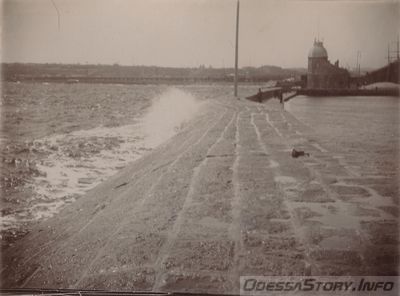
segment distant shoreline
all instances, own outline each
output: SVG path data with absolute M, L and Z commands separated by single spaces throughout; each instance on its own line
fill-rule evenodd
M 180 82 L 233 82 L 234 76 L 234 68 L 214 68 L 210 66 L 201 65 L 198 67 L 179 67 L 175 68 L 171 67 L 143 66 L 138 65 L 132 66 L 125 66 L 116 64 L 112 65 L 48 64 L 16 63 L 2 63 L 2 81 L 19 81 L 64 82 L 75 80 L 80 82 L 109 83 L 148 83 L 149 81 Z M 244 82 L 266 82 L 270 80 L 279 80 L 296 77 L 299 79 L 301 75 L 306 73 L 306 68 L 284 68 L 268 65 L 257 67 L 244 67 L 239 69 L 239 81 Z
M 194 78 L 190 77 L 96 77 L 74 76 L 69 77 L 49 76 L 22 76 L 14 78 L 6 78 L 2 81 L 11 82 L 56 83 L 65 83 L 70 84 L 77 83 L 120 84 L 181 84 L 204 83 L 221 83 L 225 84 L 234 82 L 231 78 L 199 77 Z M 256 84 L 265 83 L 270 80 L 255 80 L 249 81 L 242 78 L 238 82 L 249 84 Z

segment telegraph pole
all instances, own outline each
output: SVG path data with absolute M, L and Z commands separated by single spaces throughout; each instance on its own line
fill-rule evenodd
M 359 51 L 357 51 L 357 55 L 356 66 L 356 71 L 358 69 L 359 59 Z
M 239 0 L 237 0 L 237 5 L 236 24 L 236 37 L 235 56 L 235 68 L 234 85 L 234 96 L 237 97 L 238 79 L 238 46 L 239 28 Z

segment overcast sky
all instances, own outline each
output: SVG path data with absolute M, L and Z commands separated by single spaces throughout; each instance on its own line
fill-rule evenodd
M 42 62 L 122 64 L 131 65 L 186 66 L 211 65 L 215 67 L 232 67 L 234 63 L 234 49 L 236 0 L 52 0 L 36 0 L 2 0 L 2 60 L 6 62 Z M 387 46 L 391 41 L 391 49 L 395 51 L 400 19 L 400 5 L 398 0 L 382 1 L 326 1 L 240 0 L 240 33 L 239 66 L 277 65 L 284 67 L 305 67 L 307 63 L 307 54 L 319 32 L 332 62 L 339 58 L 341 66 L 355 67 L 357 50 L 361 50 L 361 67 L 380 67 L 387 61 Z M 58 27 L 57 8 L 60 14 L 60 27 Z

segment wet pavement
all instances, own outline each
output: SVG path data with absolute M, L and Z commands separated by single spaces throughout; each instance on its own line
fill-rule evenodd
M 239 293 L 239 275 L 398 275 L 398 191 L 396 175 L 359 174 L 353 171 L 354 162 L 350 164 L 314 138 L 311 130 L 283 109 L 276 100 L 261 104 L 225 97 L 211 102 L 177 135 L 90 191 L 83 197 L 61 211 L 59 215 L 39 224 L 31 233 L 3 252 L 2 287 L 32 287 L 128 290 L 190 291 L 216 293 Z M 309 157 L 291 158 L 292 147 L 310 153 Z

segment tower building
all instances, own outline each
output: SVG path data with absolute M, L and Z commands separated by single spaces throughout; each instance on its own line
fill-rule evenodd
M 319 40 L 314 40 L 314 45 L 310 50 L 308 56 L 307 86 L 307 88 L 312 89 L 336 89 L 349 88 L 350 76 L 347 70 L 339 67 L 339 62 L 338 60 L 332 65 L 328 59 L 328 55 L 327 51 L 323 45 L 323 42 Z

